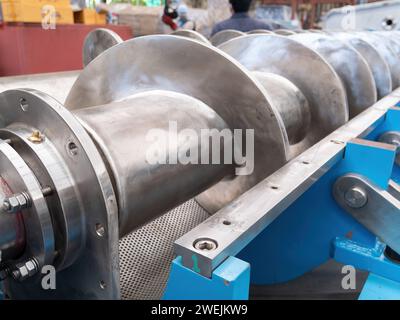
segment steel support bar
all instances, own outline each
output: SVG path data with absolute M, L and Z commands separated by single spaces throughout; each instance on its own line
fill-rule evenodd
M 385 122 L 388 109 L 400 100 L 400 89 L 398 89 L 362 113 L 296 158 L 253 188 L 175 242 L 175 253 L 182 258 L 183 265 L 198 272 L 207 277 L 211 277 L 212 271 L 228 257 L 236 255 L 261 233 L 269 225 L 275 220 L 326 173 L 342 160 L 347 142 L 355 138 L 364 138 Z M 203 250 L 194 248 L 194 243 L 205 239 L 218 244 L 211 250 Z M 358 173 L 363 173 L 371 167 L 363 164 L 365 160 L 357 165 L 362 167 Z M 348 166 L 348 171 L 355 166 Z M 379 170 L 375 170 L 376 174 L 379 174 Z

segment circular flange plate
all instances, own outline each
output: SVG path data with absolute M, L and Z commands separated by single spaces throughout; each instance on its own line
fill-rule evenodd
M 71 109 L 100 105 L 123 99 L 140 92 L 155 90 L 169 90 L 189 95 L 202 101 L 218 113 L 232 129 L 254 129 L 254 140 L 255 160 L 254 171 L 252 175 L 236 177 L 232 180 L 220 182 L 206 192 L 201 203 L 209 212 L 213 212 L 233 200 L 239 195 L 285 164 L 287 153 L 286 147 L 288 138 L 283 128 L 283 122 L 277 111 L 269 102 L 266 92 L 250 73 L 231 57 L 212 47 L 190 39 L 176 36 L 155 35 L 132 39 L 110 49 L 95 60 L 81 73 L 67 98 L 66 106 Z M 207 61 L 208 68 L 204 68 L 204 61 Z
M 289 80 L 298 87 L 308 101 L 311 113 L 311 120 L 310 129 L 303 141 L 291 147 L 290 158 L 300 153 L 345 123 L 348 119 L 348 111 L 346 97 L 343 86 L 338 76 L 331 67 L 318 53 L 295 41 L 286 37 L 277 35 L 251 35 L 234 39 L 218 47 L 233 57 L 241 63 L 248 69 L 252 71 L 268 72 L 277 74 Z M 318 70 L 318 72 L 310 72 L 310 70 Z
M 92 31 L 87 35 L 84 41 L 83 48 L 83 66 L 85 67 L 93 60 L 99 55 L 111 47 L 123 42 L 123 41 L 119 35 L 113 31 L 105 28 L 100 28 Z
M 68 167 L 75 184 L 77 196 L 80 201 L 81 211 L 81 224 L 83 231 L 73 230 L 76 237 L 82 237 L 83 248 L 79 257 L 79 263 L 70 267 L 79 269 L 78 273 L 88 275 L 77 286 L 86 289 L 85 294 L 89 295 L 96 291 L 101 296 L 112 296 L 116 287 L 114 269 L 118 263 L 118 255 L 116 256 L 118 249 L 118 214 L 115 196 L 111 181 L 103 161 L 93 141 L 77 119 L 65 108 L 54 99 L 47 95 L 36 90 L 24 89 L 6 91 L 0 94 L 0 127 L 5 128 L 13 124 L 20 124 L 39 131 L 44 135 L 45 139 L 49 139 Z M 105 229 L 103 239 L 96 234 L 96 225 L 101 225 Z M 104 290 L 95 285 L 101 279 L 110 285 Z M 57 290 L 60 295 L 63 289 L 60 283 L 60 290 L 57 284 Z
M 240 37 L 247 34 L 240 31 L 234 30 L 224 30 L 217 33 L 211 37 L 210 42 L 216 47 L 223 43 L 228 41 L 234 38 Z
M 371 69 L 375 82 L 377 89 L 378 99 L 380 99 L 392 92 L 392 82 L 390 70 L 388 65 L 384 59 L 377 50 L 370 44 L 364 40 L 352 33 L 339 32 L 337 33 L 332 33 L 331 35 L 340 40 L 351 46 L 361 54 L 368 64 Z
M 335 70 L 341 79 L 346 90 L 349 107 L 349 114 L 350 118 L 355 116 L 367 108 L 373 105 L 377 100 L 377 91 L 374 79 L 370 68 L 365 60 L 356 50 L 337 39 L 331 36 L 317 33 L 307 33 L 292 35 L 291 38 L 307 46 L 321 54 Z M 310 69 L 314 71 L 319 69 Z
M 171 35 L 186 37 L 202 42 L 206 44 L 211 45 L 211 43 L 208 39 L 198 32 L 192 30 L 184 29 L 180 29 L 182 30 L 178 30 L 171 33 Z
M 42 189 L 38 181 L 32 171 L 16 151 L 10 146 L 2 140 L 0 140 L 0 168 L 1 176 L 14 193 L 26 192 L 30 197 L 32 206 L 23 211 L 23 217 L 26 233 L 26 244 L 25 252 L 21 259 L 24 262 L 30 259 L 34 258 L 38 261 L 39 267 L 53 263 L 55 244 L 55 237 L 51 218 L 48 207 L 41 190 Z
M 23 159 L 26 163 L 34 172 L 41 185 L 51 188 L 52 192 L 51 195 L 57 194 L 57 197 L 50 196 L 46 198 L 47 204 L 52 215 L 52 219 L 55 235 L 57 258 L 52 265 L 58 270 L 66 268 L 74 262 L 82 251 L 83 243 L 81 218 L 79 198 L 76 197 L 75 184 L 69 173 L 70 170 L 65 166 L 62 158 L 60 157 L 49 139 L 44 138 L 40 143 L 33 142 L 28 139 L 32 134 L 32 128 L 21 123 L 14 123 L 4 128 L 0 129 L 0 138 L 4 139 L 8 139 L 12 141 L 12 147 Z

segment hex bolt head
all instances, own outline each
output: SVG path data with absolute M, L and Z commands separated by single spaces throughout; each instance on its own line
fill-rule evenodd
M 36 260 L 35 259 L 31 259 L 27 261 L 22 263 L 17 263 L 14 267 L 12 272 L 12 276 L 15 280 L 22 281 L 34 275 L 38 272 L 38 264 Z
M 9 213 L 14 213 L 18 212 L 23 209 L 28 208 L 31 206 L 31 200 L 28 194 L 24 192 L 20 193 L 18 193 L 10 196 L 10 197 L 4 199 L 3 201 L 2 210 Z
M 16 194 L 15 197 L 18 201 L 21 208 L 23 208 L 27 207 L 28 203 L 28 201 L 26 197 L 22 194 Z
M 14 212 L 19 210 L 20 206 L 19 207 L 19 202 L 17 198 L 13 196 L 10 197 L 4 202 L 8 203 L 10 210 L 8 210 Z
M 353 187 L 346 191 L 346 192 L 344 196 L 346 204 L 350 207 L 353 208 L 361 208 L 365 206 L 368 200 L 367 194 L 362 188 L 358 187 Z
M 2 208 L 3 209 L 1 210 L 6 212 L 10 211 L 11 207 L 10 203 L 9 203 L 8 199 L 5 199 L 3 202 Z

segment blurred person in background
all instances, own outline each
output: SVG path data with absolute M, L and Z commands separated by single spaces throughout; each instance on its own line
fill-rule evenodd
M 177 30 L 178 26 L 174 20 L 178 18 L 178 14 L 177 9 L 179 5 L 179 0 L 166 0 L 162 18 L 163 23 L 167 25 L 173 30 Z
M 189 19 L 188 14 L 188 7 L 184 4 L 183 3 L 179 5 L 177 10 L 178 16 L 177 24 L 179 29 L 185 29 L 196 30 L 195 22 Z
M 269 24 L 264 22 L 253 18 L 249 16 L 249 11 L 251 4 L 252 0 L 229 0 L 233 14 L 230 18 L 219 23 L 215 25 L 212 31 L 212 35 L 218 32 L 225 30 L 231 29 L 246 32 L 258 29 L 272 30 L 274 28 Z

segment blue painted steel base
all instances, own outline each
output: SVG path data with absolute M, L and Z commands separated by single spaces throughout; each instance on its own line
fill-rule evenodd
M 396 152 L 373 142 L 356 140 L 348 143 L 344 153 L 333 160 L 335 164 L 298 199 L 237 255 L 240 260 L 231 257 L 215 270 L 212 279 L 205 278 L 182 266 L 179 259 L 174 261 L 165 296 L 168 299 L 242 299 L 247 298 L 249 268 L 245 261 L 252 265 L 251 282 L 257 284 L 274 284 L 288 281 L 298 277 L 314 269 L 332 258 L 344 263 L 400 282 L 400 267 L 383 256 L 384 245 L 378 241 L 376 237 L 337 204 L 332 195 L 332 188 L 337 178 L 348 173 L 360 174 L 383 189 L 387 189 L 389 178 L 400 183 L 400 170 L 394 163 Z M 382 133 L 389 131 L 400 131 L 400 108 L 393 108 L 373 124 L 363 139 L 376 141 Z M 228 279 L 231 286 L 226 286 L 224 281 Z
M 370 247 L 362 246 L 354 242 L 347 239 L 335 239 L 333 258 L 337 261 L 347 265 L 351 265 L 360 270 L 369 271 L 386 278 L 395 281 L 400 282 L 400 264 L 393 262 L 384 255 L 386 245 L 377 240 L 375 247 Z
M 374 274 L 370 274 L 367 280 L 359 297 L 359 300 L 400 300 L 400 283 L 395 281 L 384 278 Z
M 395 156 L 394 151 L 380 148 L 360 143 L 352 142 L 347 144 L 343 158 L 338 159 L 338 163 L 287 209 L 238 255 L 239 258 L 250 263 L 252 267 L 251 282 L 262 285 L 285 282 L 296 278 L 328 261 L 332 256 L 334 242 L 337 237 L 350 239 L 366 247 L 376 247 L 376 237 L 350 215 L 338 206 L 332 195 L 332 187 L 338 177 L 351 172 L 365 176 L 383 188 L 386 188 L 391 174 Z
M 220 300 L 247 300 L 249 295 L 250 275 L 250 265 L 246 262 L 240 260 L 234 257 L 230 257 L 213 272 L 211 279 L 204 277 L 193 271 L 183 266 L 182 265 L 180 256 L 173 261 L 168 283 L 163 298 L 167 300 L 201 300 L 205 299 Z

